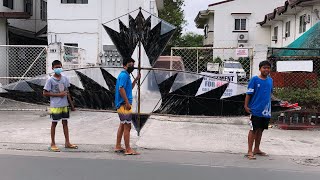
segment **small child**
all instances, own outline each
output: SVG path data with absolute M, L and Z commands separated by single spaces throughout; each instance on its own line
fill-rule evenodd
M 250 130 L 248 136 L 248 153 L 246 157 L 251 160 L 256 159 L 255 155 L 266 156 L 268 155 L 260 149 L 260 144 L 262 136 L 264 129 L 268 129 L 269 124 L 271 116 L 271 98 L 273 91 L 273 81 L 271 77 L 269 77 L 271 67 L 271 63 L 267 61 L 262 61 L 259 65 L 259 69 L 261 73 L 259 76 L 254 76 L 250 81 L 248 85 L 248 89 L 246 94 L 244 109 L 245 107 L 246 112 L 251 114 L 250 123 Z M 254 150 L 252 149 L 255 142 L 255 146 Z
M 71 100 L 71 97 L 68 91 L 68 87 L 70 87 L 69 79 L 61 74 L 62 70 L 62 64 L 59 60 L 52 61 L 52 68 L 54 71 L 54 75 L 49 78 L 46 82 L 43 93 L 44 96 L 50 97 L 50 117 L 52 118 L 51 133 L 51 145 L 49 148 L 50 151 L 56 152 L 60 152 L 59 148 L 56 146 L 55 139 L 55 132 L 57 124 L 62 119 L 63 128 L 65 139 L 65 148 L 77 149 L 78 146 L 71 144 L 69 140 L 68 120 L 69 118 L 69 109 L 68 107 L 70 102 L 71 110 L 73 111 L 75 110 L 74 106 Z

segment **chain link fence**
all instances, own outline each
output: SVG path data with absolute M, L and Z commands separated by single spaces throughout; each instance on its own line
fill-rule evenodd
M 16 82 L 23 79 L 27 79 L 33 77 L 46 73 L 47 63 L 46 55 L 47 55 L 47 46 L 8 46 L 0 45 L 0 81 L 1 85 L 5 85 Z
M 18 82 L 22 80 L 29 79 L 46 73 L 47 67 L 47 46 L 21 46 L 13 45 L 15 46 L 7 45 L 0 45 L 0 91 L 6 91 L 2 87 L 12 83 Z M 25 103 L 15 102 L 17 101 L 9 100 L 4 98 L 0 98 L 0 109 L 38 109 L 38 106 Z
M 180 68 L 175 66 L 181 66 L 181 63 L 176 63 L 177 59 L 181 59 L 183 66 L 185 71 L 197 73 L 206 72 L 210 72 L 218 74 L 231 74 L 236 73 L 238 77 L 238 83 L 247 83 L 250 78 L 252 73 L 251 66 L 253 59 L 253 48 L 246 49 L 228 48 L 221 48 L 203 47 L 199 48 L 189 47 L 173 47 L 171 50 L 171 57 L 175 57 L 171 69 L 178 69 Z M 243 54 L 236 54 L 242 51 Z
M 13 88 L 19 88 L 19 90 L 31 90 L 27 83 L 20 83 L 18 87 L 17 84 L 20 81 L 25 80 L 48 73 L 47 71 L 51 66 L 48 61 L 48 53 L 49 49 L 48 46 L 41 46 L 7 45 L 0 45 L 0 92 L 4 92 L 6 91 L 3 87 L 9 84 L 13 83 Z M 85 64 L 86 51 L 80 48 L 72 46 L 59 46 L 60 51 L 50 51 L 50 53 L 58 53 L 56 57 L 62 61 L 65 70 L 79 68 L 83 67 L 87 64 Z M 47 108 L 44 106 L 36 105 L 27 103 L 19 102 L 0 97 L 0 110 L 44 110 Z
M 320 75 L 320 49 L 309 49 L 287 48 L 270 48 L 268 54 L 268 59 L 272 64 L 272 68 L 271 77 L 273 78 L 274 86 L 274 93 L 277 98 L 294 103 L 299 103 L 304 110 L 318 112 L 320 111 L 320 83 L 319 79 Z

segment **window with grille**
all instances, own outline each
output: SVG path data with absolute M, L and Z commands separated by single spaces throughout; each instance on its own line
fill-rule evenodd
M 247 29 L 247 19 L 235 19 L 235 30 L 238 31 L 246 31 Z
M 13 0 L 3 0 L 3 6 L 7 7 L 11 9 L 15 8 L 14 7 Z
M 204 38 L 206 39 L 208 36 L 209 30 L 209 26 L 207 25 L 205 25 L 204 30 Z
M 291 22 L 289 20 L 287 23 L 286 21 L 285 32 L 285 37 L 290 37 L 291 25 L 290 26 Z
M 40 8 L 40 12 L 41 20 L 46 21 L 47 21 L 47 2 L 43 0 L 41 0 Z
M 305 14 L 301 16 L 300 17 L 300 22 L 299 29 L 299 33 L 304 33 L 306 30 L 306 24 L 307 24 L 305 20 L 306 20 L 306 14 Z
M 276 27 L 274 27 L 274 36 L 278 36 L 278 26 Z
M 61 0 L 61 3 L 64 4 L 88 4 L 88 0 Z
M 32 15 L 33 11 L 33 4 L 32 0 L 24 0 L 24 12 L 28 13 L 28 14 Z

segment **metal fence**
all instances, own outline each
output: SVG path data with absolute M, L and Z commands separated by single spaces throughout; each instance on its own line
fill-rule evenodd
M 14 45 L 0 45 L 0 91 L 5 91 L 2 87 L 8 84 L 28 79 L 48 73 L 47 71 L 51 66 L 48 60 L 48 46 L 36 46 Z M 64 69 L 72 69 L 84 67 L 87 64 L 84 64 L 85 60 L 85 50 L 77 47 L 69 46 L 59 46 L 60 51 L 54 52 L 49 53 L 58 53 L 56 57 L 62 61 Z M 44 109 L 47 107 L 31 104 L 18 102 L 4 98 L 0 98 L 0 110 L 27 110 Z M 23 89 L 22 84 L 18 87 Z
M 46 73 L 47 65 L 47 46 L 32 46 L 4 45 L 0 45 L 0 91 L 4 91 L 1 87 L 11 83 L 17 82 L 25 79 L 29 79 Z M 25 103 L 21 103 L 10 100 L 4 98 L 0 98 L 0 109 L 38 109 L 37 106 Z
M 222 74 L 238 73 L 238 82 L 243 83 L 247 83 L 252 73 L 251 65 L 253 60 L 253 48 L 245 49 L 240 50 L 245 50 L 247 55 L 243 55 L 240 58 L 237 52 L 241 49 L 233 48 L 224 48 L 202 47 L 198 48 L 190 47 L 173 47 L 171 50 L 171 57 L 175 57 L 175 61 L 177 61 L 177 57 L 181 59 L 183 66 L 185 71 L 198 73 L 205 72 L 210 72 Z M 180 66 L 180 64 L 173 62 L 171 69 L 180 69 L 174 66 Z
M 299 103 L 305 110 L 311 111 L 320 112 L 320 83 L 319 79 L 320 75 L 320 49 L 310 49 L 288 48 L 270 48 L 269 51 L 268 59 L 272 64 L 272 68 L 271 77 L 273 78 L 274 86 L 274 92 L 275 96 L 283 100 L 289 101 L 293 103 Z
M 85 66 L 85 55 L 86 51 L 84 49 L 72 46 L 62 46 L 61 51 L 61 58 L 64 69 L 71 69 L 80 68 Z
M 47 63 L 46 55 L 47 53 L 47 46 L 20 46 L 0 45 L 0 85 L 4 85 L 18 81 L 23 79 L 27 79 L 33 77 L 46 73 Z

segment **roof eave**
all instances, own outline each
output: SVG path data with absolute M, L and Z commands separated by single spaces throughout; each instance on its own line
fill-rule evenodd
M 197 28 L 204 28 L 205 23 L 206 25 L 205 21 L 210 18 L 210 15 L 215 13 L 214 12 L 213 10 L 205 10 L 203 11 L 199 11 L 199 12 L 194 21 L 196 25 Z

